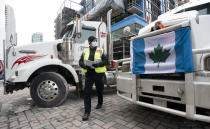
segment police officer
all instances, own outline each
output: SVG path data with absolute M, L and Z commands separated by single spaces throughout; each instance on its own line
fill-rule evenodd
M 103 77 L 104 79 L 104 74 L 106 71 L 106 67 L 105 67 L 108 63 L 107 57 L 106 57 L 102 48 L 101 50 L 98 46 L 97 48 L 98 44 L 96 39 L 94 36 L 90 36 L 88 39 L 89 44 L 89 48 L 85 50 L 81 56 L 80 60 L 79 61 L 79 65 L 84 69 L 82 70 L 85 74 L 85 81 L 84 98 L 84 102 L 85 112 L 82 118 L 84 120 L 82 121 L 88 120 L 91 110 L 91 97 L 92 87 L 94 83 L 96 87 L 98 99 L 98 103 L 96 107 L 96 109 L 98 109 L 102 107 L 103 101 L 103 92 L 104 84 Z M 92 61 L 94 61 L 93 67 L 86 65 L 87 60 Z

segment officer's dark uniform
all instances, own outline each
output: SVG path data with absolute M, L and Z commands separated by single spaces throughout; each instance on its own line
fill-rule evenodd
M 83 53 L 80 58 L 79 63 L 80 67 L 81 67 L 88 70 L 87 71 L 85 74 L 86 79 L 85 80 L 84 98 L 85 114 L 87 114 L 89 115 L 91 111 L 91 97 L 92 87 L 95 82 L 95 84 L 96 88 L 98 97 L 98 104 L 97 106 L 101 107 L 103 103 L 103 96 L 104 82 L 103 77 L 104 79 L 104 73 L 97 73 L 96 74 L 95 69 L 90 68 L 89 66 L 85 66 L 84 59 L 84 53 Z M 106 66 L 108 63 L 107 58 L 104 53 L 103 53 L 101 57 L 102 61 L 98 63 L 93 65 L 95 68 L 100 67 Z M 88 60 L 93 61 L 94 61 L 94 57 L 97 47 L 91 48 L 89 46 L 90 52 Z

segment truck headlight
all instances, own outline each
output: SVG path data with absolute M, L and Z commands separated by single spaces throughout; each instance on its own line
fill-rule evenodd
M 206 70 L 210 71 L 210 57 L 206 57 L 204 61 L 204 65 L 205 69 Z

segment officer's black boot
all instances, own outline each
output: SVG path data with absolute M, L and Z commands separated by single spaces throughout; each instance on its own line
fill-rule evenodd
M 82 118 L 83 121 L 87 121 L 89 118 L 89 113 L 84 113 L 84 114 Z
M 95 109 L 99 109 L 102 108 L 102 104 L 97 104 L 97 107 L 96 105 Z

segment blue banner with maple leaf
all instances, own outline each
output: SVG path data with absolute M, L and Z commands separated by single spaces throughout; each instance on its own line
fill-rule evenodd
M 191 31 L 190 27 L 184 27 L 186 28 L 181 28 L 174 31 L 154 36 L 133 40 L 131 46 L 131 60 L 132 58 L 131 65 L 132 73 L 137 74 L 150 74 L 171 73 L 181 73 L 192 72 L 194 71 L 194 67 L 192 49 L 191 35 L 190 32 Z

